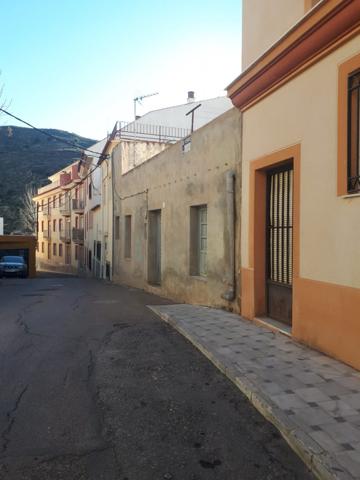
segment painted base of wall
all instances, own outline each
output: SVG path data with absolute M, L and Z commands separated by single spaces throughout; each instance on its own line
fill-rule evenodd
M 294 282 L 293 327 L 293 336 L 298 340 L 346 363 L 360 370 L 360 289 L 301 278 L 296 278 Z
M 294 339 L 341 361 L 355 368 L 360 370 L 360 289 L 301 278 L 294 278 L 293 293 L 293 314 L 292 335 Z M 241 315 L 250 320 L 265 313 L 256 310 L 254 269 L 244 267 L 241 271 Z

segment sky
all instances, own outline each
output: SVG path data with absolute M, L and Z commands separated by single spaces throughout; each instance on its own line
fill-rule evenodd
M 185 103 L 188 91 L 193 89 L 197 100 L 226 95 L 225 88 L 241 71 L 241 0 L 184 0 L 178 1 L 112 0 L 14 0 L 7 2 L 0 0 L 4 4 L 1 10 L 2 36 L 0 47 L 0 82 L 3 86 L 2 100 L 7 100 L 10 112 L 41 128 L 58 128 L 96 139 L 104 138 L 117 120 L 130 121 L 134 117 L 133 99 L 138 96 L 159 92 L 155 96 L 144 99 L 137 109 L 139 115 L 158 108 Z M 1 115 L 0 125 L 14 125 L 18 123 Z

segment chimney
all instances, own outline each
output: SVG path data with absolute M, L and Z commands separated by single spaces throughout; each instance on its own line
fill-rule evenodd
M 191 103 L 195 101 L 195 92 L 193 91 L 188 91 L 188 94 L 187 103 Z

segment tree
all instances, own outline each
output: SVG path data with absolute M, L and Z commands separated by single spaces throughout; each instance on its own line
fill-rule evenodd
M 24 193 L 21 199 L 20 214 L 20 222 L 21 230 L 25 233 L 31 234 L 35 234 L 36 230 L 37 216 L 37 208 L 36 204 L 33 200 L 33 197 L 36 195 L 37 191 L 34 185 L 27 185 Z

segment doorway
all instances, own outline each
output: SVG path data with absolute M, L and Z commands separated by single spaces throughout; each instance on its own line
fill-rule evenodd
M 149 212 L 149 224 L 148 247 L 148 282 L 152 284 L 161 285 L 161 210 L 154 210 Z
M 293 267 L 293 164 L 289 163 L 277 168 L 267 171 L 266 220 L 266 290 L 267 316 L 283 323 L 291 326 L 292 322 L 292 299 Z

